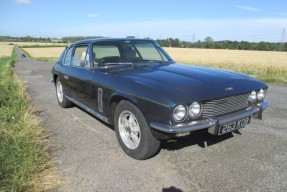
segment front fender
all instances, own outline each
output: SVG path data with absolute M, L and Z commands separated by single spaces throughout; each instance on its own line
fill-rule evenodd
M 112 106 L 111 106 L 113 102 L 117 103 L 121 100 L 124 99 L 129 101 L 139 108 L 139 109 L 143 114 L 147 122 L 147 123 L 154 122 L 164 122 L 170 125 L 171 121 L 171 116 L 173 108 L 176 104 L 166 96 L 162 95 L 159 90 L 149 86 L 147 86 L 138 82 L 130 82 L 125 85 L 126 92 L 115 91 L 115 92 L 111 94 L 110 101 L 110 108 L 112 113 L 113 111 Z

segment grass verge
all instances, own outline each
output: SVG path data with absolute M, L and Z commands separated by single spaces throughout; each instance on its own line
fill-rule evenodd
M 59 177 L 50 161 L 49 151 L 44 142 L 46 133 L 40 122 L 25 93 L 25 87 L 13 72 L 13 67 L 16 61 L 16 54 L 14 49 L 11 57 L 0 57 L 0 108 L 1 108 L 0 113 L 0 191 L 42 191 L 51 188 L 60 183 Z

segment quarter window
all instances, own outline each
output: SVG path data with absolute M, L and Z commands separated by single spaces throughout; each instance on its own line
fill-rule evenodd
M 63 64 L 65 66 L 69 66 L 71 61 L 72 51 L 73 51 L 73 47 L 71 47 L 67 50 L 66 54 Z

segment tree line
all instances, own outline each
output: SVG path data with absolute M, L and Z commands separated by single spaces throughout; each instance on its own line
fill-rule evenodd
M 287 43 L 273 42 L 262 42 L 264 41 L 259 42 L 237 41 L 232 41 L 228 40 L 222 41 L 214 41 L 212 37 L 207 37 L 202 41 L 193 42 L 187 41 L 183 41 L 176 38 L 156 39 L 157 43 L 164 47 L 192 48 L 220 49 L 248 50 L 272 51 L 287 51 Z M 71 43 L 79 40 L 88 39 L 103 38 L 103 36 L 71 36 L 63 37 L 60 39 L 52 39 L 48 37 L 47 38 L 43 37 L 34 37 L 28 36 L 22 37 L 0 36 L 0 41 L 11 42 L 15 41 L 18 42 L 43 42 L 66 43 Z M 135 36 L 127 36 L 127 38 L 135 38 Z M 145 38 L 148 39 L 150 38 Z
M 29 36 L 19 37 L 3 36 L 0 36 L 0 41 L 5 42 L 48 42 L 46 43 L 52 42 L 52 39 L 48 37 L 47 38 L 43 37 L 33 37 Z
M 178 39 L 169 38 L 165 39 L 160 39 L 156 40 L 161 46 L 166 47 L 170 47 L 191 48 L 197 48 L 218 49 L 225 49 L 244 50 L 250 50 L 271 51 L 287 51 L 287 43 L 271 42 L 264 42 L 262 41 L 258 43 L 254 42 L 240 41 L 231 41 L 227 40 L 223 41 L 213 41 L 211 37 L 207 37 L 204 41 L 191 42 L 187 41 L 181 41 Z
M 81 40 L 87 39 L 91 39 L 104 38 L 103 36 L 69 36 L 65 37 L 62 37 L 61 39 L 63 43 L 70 43 Z

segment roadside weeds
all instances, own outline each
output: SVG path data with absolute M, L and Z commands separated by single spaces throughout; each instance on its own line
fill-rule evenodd
M 25 91 L 25 86 L 23 83 L 14 72 L 13 68 L 16 62 L 17 57 L 14 49 L 11 57 L 0 57 L 0 91 L 0 108 L 1 106 L 0 115 L 0 191 L 42 191 L 54 188 L 62 182 L 58 172 L 56 166 L 52 161 L 51 151 L 51 146 L 47 138 L 49 133 L 47 131 L 42 125 L 36 111 L 33 107 Z

